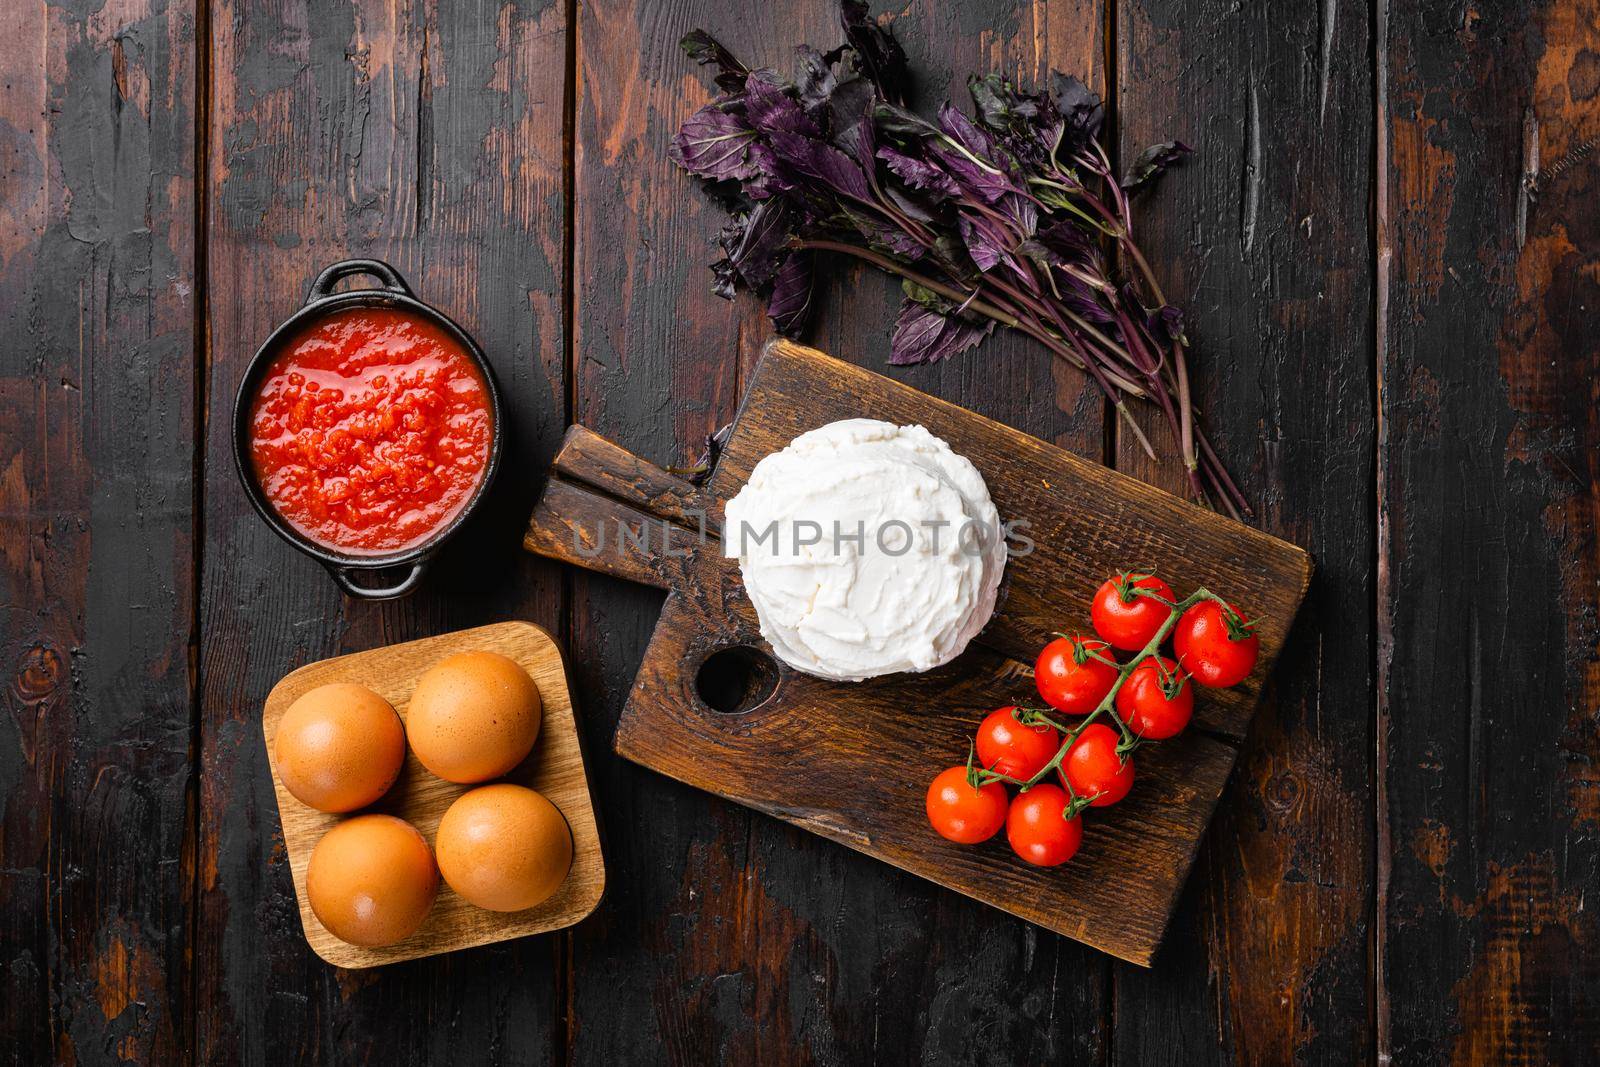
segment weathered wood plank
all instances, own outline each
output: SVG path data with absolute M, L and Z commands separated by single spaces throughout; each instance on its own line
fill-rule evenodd
M 195 372 L 193 128 L 195 83 L 193 4 L 133 1 L 100 11 L 98 5 L 8 4 L 0 14 L 0 375 L 0 652 L 7 672 L 0 735 L 0 1062 L 19 1063 L 183 1062 L 187 1058 L 192 870 L 192 692 L 188 656 L 194 625 L 194 496 Z
M 1085 949 L 858 856 L 624 765 L 599 789 L 612 795 L 607 837 L 608 862 L 642 880 L 628 899 L 616 897 L 576 937 L 588 974 L 580 971 L 574 1004 L 574 1056 L 582 1062 L 731 1056 L 783 1063 L 806 1058 L 838 1062 L 877 1054 L 965 1063 L 1096 1056 L 1104 1046 L 1103 961 Z M 839 39 L 831 3 L 657 4 L 620 0 L 581 7 L 577 206 L 578 420 L 658 463 L 692 460 L 703 436 L 730 420 L 739 394 L 739 363 L 748 369 L 771 330 L 754 301 L 725 306 L 707 292 L 719 215 L 665 159 L 666 144 L 677 123 L 707 97 L 699 73 L 676 52 L 676 38 L 697 25 L 713 30 L 743 57 L 787 69 L 793 44 L 831 45 Z M 920 104 L 963 95 L 965 75 L 1005 65 L 1039 76 L 1054 65 L 1096 79 L 1104 68 L 1101 8 L 1096 3 L 1000 3 L 915 6 L 894 16 L 922 84 Z M 911 372 L 905 380 L 1094 457 L 1100 456 L 1101 408 L 1092 390 L 1017 339 L 995 339 L 971 360 Z M 573 647 L 584 690 L 605 694 L 606 720 L 594 723 L 590 747 L 607 746 L 655 618 L 658 595 L 579 574 Z M 825 269 L 815 339 L 837 352 L 881 367 L 898 298 L 886 280 L 836 264 Z M 617 1015 L 654 1020 L 650 1030 L 620 1032 L 604 1022 Z M 665 965 L 633 946 L 677 956 Z
M 573 933 L 570 1056 L 575 1063 L 776 1062 L 837 1047 L 834 1018 L 815 1009 L 808 947 L 835 931 L 818 930 L 791 909 L 808 907 L 807 894 L 770 882 L 747 860 L 775 831 L 743 810 L 628 764 L 610 751 L 618 716 L 659 611 L 660 593 L 580 573 L 573 575 L 571 663 L 587 713 L 582 718 L 605 841 L 611 889 L 599 912 Z M 739 353 L 756 350 L 766 333 L 765 318 L 753 303 L 726 304 L 710 294 L 704 263 L 721 220 L 693 183 L 670 164 L 665 150 L 678 122 L 707 97 L 698 72 L 678 50 L 677 39 L 696 26 L 710 27 L 750 61 L 788 68 L 792 43 L 834 36 L 827 4 L 600 1 L 579 5 L 574 226 L 575 420 L 660 465 L 693 461 L 706 436 L 731 419 L 737 402 Z M 862 981 L 853 1000 L 860 1011 L 871 985 Z
M 911 1056 L 933 1063 L 1101 1062 L 1108 1051 L 1111 1022 L 1111 969 L 1107 956 L 919 880 L 894 876 L 852 853 L 848 894 L 829 905 L 852 911 L 859 939 L 876 946 L 872 974 L 893 970 L 921 991 L 911 999 L 876 997 L 875 1020 L 882 1032 L 914 1035 Z M 939 366 L 887 369 L 888 335 L 901 298 L 899 287 L 877 272 L 852 268 L 827 290 L 812 343 L 1094 460 L 1106 462 L 1105 404 L 1092 383 L 1027 339 L 999 330 L 978 349 Z M 873 5 L 891 16 L 917 77 L 912 100 L 927 112 L 947 98 L 967 107 L 966 78 L 1004 69 L 1025 83 L 1045 84 L 1054 69 L 1077 76 L 1106 93 L 1108 5 L 1101 0 L 983 0 L 952 4 Z M 812 860 L 805 852 L 778 853 L 775 877 L 802 878 Z
M 1600 7 L 1591 0 L 1449 8 L 1380 7 L 1385 82 L 1379 104 L 1380 513 L 1378 603 L 1380 851 L 1378 1053 L 1401 1063 L 1581 1064 L 1600 1048 L 1600 928 L 1588 903 L 1596 890 L 1600 684 L 1596 669 L 1600 434 L 1595 401 L 1600 348 L 1594 328 L 1600 303 L 1600 181 L 1593 149 L 1600 137 Z
M 210 129 L 210 420 L 206 445 L 206 525 L 201 672 L 204 701 L 200 850 L 201 935 L 197 946 L 198 1054 L 209 1061 L 439 1062 L 548 1061 L 562 1042 L 562 939 L 539 937 L 355 975 L 333 970 L 315 959 L 299 928 L 259 730 L 261 700 L 284 671 L 326 656 L 514 616 L 559 625 L 562 601 L 560 572 L 524 558 L 517 543 L 537 472 L 547 464 L 565 421 L 562 148 L 567 27 L 564 5 L 510 4 L 487 10 L 469 4 L 220 1 L 212 6 L 214 107 Z M 403 272 L 418 295 L 460 321 L 485 349 L 506 395 L 509 422 L 502 477 L 485 512 L 445 551 L 421 592 L 405 601 L 378 606 L 343 602 L 318 566 L 281 543 L 248 509 L 232 468 L 227 412 L 244 363 L 269 330 L 300 303 L 310 278 L 326 263 L 355 254 L 386 259 Z
M 1171 932 L 1153 972 L 1118 970 L 1118 1020 L 1116 1060 L 1132 1064 L 1161 1062 L 1182 1047 L 1184 1063 L 1352 1063 L 1370 1057 L 1368 917 L 1372 899 L 1370 789 L 1374 567 L 1371 189 L 1371 47 L 1367 6 L 1340 2 L 1289 8 L 1129 1 L 1118 5 L 1118 113 L 1122 160 L 1130 160 L 1146 144 L 1177 137 L 1197 150 L 1139 204 L 1139 239 L 1170 297 L 1185 308 L 1197 394 L 1206 426 L 1256 510 L 1256 525 L 1312 550 L 1319 567 Z M 1177 464 L 1150 465 L 1129 440 L 1120 441 L 1118 467 L 1182 492 Z M 1152 442 L 1171 441 L 1164 420 L 1145 419 Z

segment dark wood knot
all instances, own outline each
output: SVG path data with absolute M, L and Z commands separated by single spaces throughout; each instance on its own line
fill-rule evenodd
M 1302 786 L 1299 778 L 1290 772 L 1284 771 L 1275 775 L 1268 781 L 1265 793 L 1265 800 L 1269 808 L 1278 813 L 1286 813 L 1291 811 L 1298 805 L 1302 791 Z
M 14 690 L 22 703 L 35 704 L 45 702 L 59 687 L 65 672 L 65 659 L 57 648 L 40 642 L 36 642 L 20 655 L 15 675 Z

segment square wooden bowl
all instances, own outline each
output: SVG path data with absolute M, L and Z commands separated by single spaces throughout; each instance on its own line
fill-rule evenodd
M 530 623 L 511 621 L 327 659 L 301 667 L 284 677 L 268 695 L 263 712 L 263 728 L 285 842 L 306 939 L 321 958 L 336 966 L 361 969 L 570 927 L 594 911 L 606 884 L 603 858 L 578 738 L 568 682 L 559 646 L 547 631 Z M 306 806 L 287 791 L 278 776 L 274 748 L 277 725 L 292 702 L 311 689 L 336 681 L 365 685 L 388 700 L 404 720 L 416 682 L 424 672 L 448 654 L 472 650 L 494 651 L 522 664 L 537 684 L 543 701 L 543 723 L 531 756 L 502 779 L 539 790 L 563 813 L 571 829 L 574 847 L 573 864 L 562 886 L 543 904 L 515 913 L 490 912 L 468 903 L 441 880 L 438 900 L 422 926 L 406 940 L 380 948 L 364 948 L 339 940 L 320 923 L 308 904 L 305 877 L 311 851 L 321 836 L 345 815 L 327 814 Z M 473 787 L 449 783 L 428 772 L 408 749 L 405 767 L 388 794 L 368 810 L 397 815 L 416 826 L 432 846 L 442 815 L 456 798 Z

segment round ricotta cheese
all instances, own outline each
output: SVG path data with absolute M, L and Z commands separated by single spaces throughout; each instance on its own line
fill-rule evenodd
M 760 460 L 743 489 L 725 506 L 724 554 L 738 558 L 745 587 L 758 615 L 762 634 L 780 659 L 801 672 L 832 680 L 856 681 L 897 672 L 930 670 L 958 656 L 992 616 L 1006 559 L 1006 547 L 998 513 L 975 466 L 922 426 L 899 426 L 878 420 L 856 419 L 831 423 L 796 437 L 787 447 Z

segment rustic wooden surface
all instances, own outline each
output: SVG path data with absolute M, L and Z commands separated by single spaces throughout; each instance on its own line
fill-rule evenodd
M 418 595 L 398 605 L 350 604 L 251 514 L 232 472 L 223 417 L 244 361 L 327 261 L 376 254 L 475 334 L 494 362 L 516 423 L 507 471 L 543 471 L 567 423 L 580 420 L 655 462 L 686 462 L 728 417 L 766 332 L 759 309 L 708 295 L 717 213 L 664 159 L 666 137 L 706 92 L 672 42 L 702 24 L 757 61 L 787 66 L 792 43 L 836 41 L 828 5 L 795 0 L 440 3 L 415 0 L 24 0 L 0 14 L 0 645 L 10 672 L 0 723 L 0 1062 L 537 1062 L 1354 1063 L 1584 1063 L 1596 1047 L 1600 973 L 1592 892 L 1600 878 L 1596 351 L 1600 9 L 1593 0 L 1443 4 L 1225 4 L 1210 0 L 921 0 L 892 9 L 928 103 L 955 96 L 970 71 L 1074 69 L 1109 90 L 1120 150 L 1172 134 L 1200 149 L 1141 206 L 1142 236 L 1189 318 L 1207 421 L 1269 530 L 1313 549 L 1319 570 L 1154 970 L 1131 967 L 790 827 L 628 765 L 608 749 L 661 594 L 539 562 L 516 547 L 537 481 L 512 477 Z M 571 931 L 358 974 L 323 966 L 301 937 L 257 725 L 262 697 L 286 670 L 334 654 L 509 618 L 545 623 L 568 645 L 611 881 L 599 911 Z M 913 385 L 1161 484 L 1175 472 L 1137 462 L 1082 379 L 1016 338 L 995 338 L 966 359 L 894 373 Z M 896 295 L 883 278 L 830 269 L 811 343 L 881 369 Z
M 263 740 L 272 772 L 279 823 L 306 937 L 319 956 L 336 966 L 354 968 L 377 966 L 563 929 L 586 918 L 600 901 L 605 885 L 604 861 L 577 733 L 573 705 L 561 652 L 551 635 L 538 625 L 513 620 L 335 657 L 300 667 L 281 680 L 268 695 L 262 710 Z M 556 894 L 535 907 L 506 914 L 472 906 L 442 881 L 435 905 L 418 931 L 394 945 L 366 948 L 346 943 L 329 932 L 313 914 L 305 889 L 306 871 L 314 845 L 345 816 L 324 813 L 299 802 L 278 779 L 274 748 L 278 725 L 294 701 L 311 690 L 337 681 L 363 685 L 387 699 L 404 721 L 418 678 L 446 655 L 469 651 L 492 651 L 515 660 L 532 676 L 542 699 L 542 726 L 532 755 L 500 779 L 538 790 L 561 811 L 573 836 L 572 866 Z M 408 748 L 400 779 L 372 809 L 402 817 L 434 844 L 440 821 L 452 803 L 473 787 L 447 782 L 428 772 Z
M 961 408 L 806 347 L 780 340 L 767 345 L 747 384 L 738 415 L 702 492 L 578 425 L 569 431 L 529 523 L 524 545 L 541 555 L 670 591 L 617 728 L 615 750 L 636 763 L 783 819 L 1131 962 L 1149 966 L 1236 756 L 1237 746 L 1307 587 L 1311 564 L 1303 551 Z M 767 656 L 770 691 L 719 708 L 702 699 L 700 672 L 727 649 L 765 647 L 737 570 L 716 539 L 699 540 L 699 516 L 720 530 L 724 505 L 745 484 L 755 463 L 807 430 L 860 415 L 926 427 L 975 464 L 1004 518 L 1026 520 L 1037 550 L 1010 558 L 995 616 L 974 641 L 984 649 L 925 676 L 901 675 L 841 687 L 807 677 Z M 1131 558 L 1143 559 L 1181 590 L 1224 589 L 1260 619 L 1261 657 L 1252 676 L 1233 689 L 1200 693 L 1191 730 L 1180 740 L 1141 750 L 1138 796 L 1089 820 L 1085 849 L 1066 870 L 1041 872 L 1018 863 L 1001 841 L 976 851 L 945 847 L 930 833 L 918 798 L 933 775 L 964 755 L 975 723 L 1005 693 L 1020 701 L 1033 691 L 1024 665 L 1064 622 L 1054 605 L 1089 602 L 1099 584 Z

